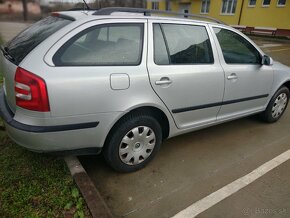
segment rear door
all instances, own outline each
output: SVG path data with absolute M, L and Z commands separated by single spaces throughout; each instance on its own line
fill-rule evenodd
M 172 114 L 178 127 L 183 128 L 194 127 L 215 122 L 222 101 L 224 89 L 224 73 L 220 65 L 215 47 L 213 45 L 213 40 L 208 31 L 207 25 L 189 22 L 172 23 L 168 21 L 149 20 L 149 29 L 148 68 L 151 84 L 156 93 L 164 102 Z

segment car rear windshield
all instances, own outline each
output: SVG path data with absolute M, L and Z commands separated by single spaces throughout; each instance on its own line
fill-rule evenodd
M 65 26 L 72 22 L 72 20 L 61 18 L 62 17 L 49 16 L 37 22 L 23 31 L 19 34 L 6 45 L 5 49 L 14 60 L 13 62 L 17 65 L 38 45 L 51 35 L 53 34 Z

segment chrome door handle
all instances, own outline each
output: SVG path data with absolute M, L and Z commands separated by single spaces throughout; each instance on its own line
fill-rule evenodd
M 162 78 L 154 83 L 157 85 L 168 85 L 172 83 L 172 81 L 168 78 Z
M 238 79 L 238 76 L 236 74 L 232 74 L 228 76 L 227 79 L 229 80 L 233 80 Z

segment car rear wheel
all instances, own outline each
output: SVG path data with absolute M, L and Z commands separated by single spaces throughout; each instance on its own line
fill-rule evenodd
M 143 114 L 138 114 L 134 115 L 131 115 L 119 121 L 117 125 L 113 129 L 109 135 L 104 148 L 103 154 L 107 163 L 115 170 L 121 172 L 132 172 L 140 169 L 144 167 L 147 163 L 151 161 L 158 151 L 162 142 L 162 132 L 161 127 L 158 121 L 153 117 L 149 115 Z
M 282 116 L 286 109 L 288 104 L 289 96 L 289 90 L 287 87 L 283 86 L 276 92 L 270 101 L 265 111 L 261 114 L 264 121 L 271 123 L 275 122 L 280 119 L 281 115 Z

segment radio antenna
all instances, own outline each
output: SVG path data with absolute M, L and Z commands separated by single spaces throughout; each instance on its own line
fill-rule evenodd
M 88 5 L 85 0 L 83 0 L 84 4 L 84 10 L 86 7 L 87 10 L 91 10 L 91 9 Z

